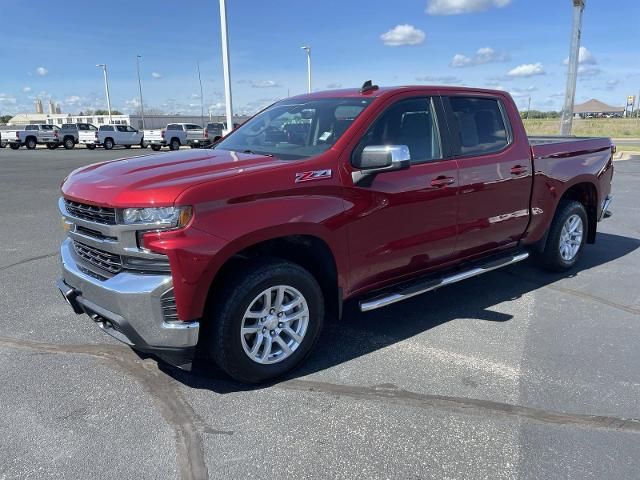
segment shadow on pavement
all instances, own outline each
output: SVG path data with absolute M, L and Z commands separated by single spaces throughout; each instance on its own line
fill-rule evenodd
M 463 318 L 467 319 L 500 322 L 511 320 L 512 316 L 492 310 L 492 306 L 519 298 L 523 295 L 562 279 L 577 276 L 582 272 L 618 259 L 632 252 L 640 247 L 639 239 L 599 232 L 596 244 L 587 246 L 577 267 L 566 273 L 550 273 L 537 268 L 534 259 L 480 276 L 385 308 L 367 313 L 361 313 L 357 308 L 357 302 L 347 302 L 342 321 L 328 319 L 320 339 L 309 356 L 300 367 L 275 383 L 321 371 L 370 353 L 401 341 L 450 321 Z M 235 382 L 218 369 L 212 366 L 200 367 L 191 372 L 180 371 L 162 363 L 162 370 L 189 387 L 223 393 L 264 388 L 270 385 L 249 386 Z

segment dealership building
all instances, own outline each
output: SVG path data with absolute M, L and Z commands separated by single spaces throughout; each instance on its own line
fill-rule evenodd
M 61 113 L 23 113 L 16 115 L 9 120 L 8 125 L 43 124 L 41 123 L 60 126 L 67 123 L 89 123 L 99 127 L 101 124 L 110 124 L 109 115 L 84 114 L 80 115 Z M 144 129 L 154 129 L 163 128 L 170 123 L 188 123 L 199 124 L 210 122 L 226 122 L 225 116 L 215 116 L 205 115 L 204 118 L 200 116 L 178 115 L 144 115 Z M 129 125 L 137 129 L 143 129 L 143 121 L 141 115 L 134 115 L 122 114 L 122 115 L 111 115 L 111 123 L 118 125 Z M 243 123 L 249 117 L 243 116 L 234 116 L 234 123 Z

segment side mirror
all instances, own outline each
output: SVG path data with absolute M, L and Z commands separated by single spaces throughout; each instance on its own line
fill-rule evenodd
M 408 146 L 404 145 L 389 145 L 385 146 L 366 146 L 361 153 L 353 159 L 353 166 L 361 170 L 360 174 L 364 175 L 407 169 L 410 165 L 410 152 Z

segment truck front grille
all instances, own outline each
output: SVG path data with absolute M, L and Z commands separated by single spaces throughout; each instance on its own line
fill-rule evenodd
M 119 273 L 122 269 L 122 259 L 119 255 L 104 251 L 91 246 L 75 241 L 73 243 L 74 251 L 82 260 L 103 270 L 110 273 L 115 274 Z
M 114 208 L 102 207 L 76 202 L 66 199 L 64 199 L 65 206 L 69 214 L 74 217 L 93 222 L 109 225 L 116 225 L 116 213 Z

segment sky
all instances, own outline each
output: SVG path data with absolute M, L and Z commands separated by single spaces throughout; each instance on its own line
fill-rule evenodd
M 509 90 L 521 109 L 526 109 L 530 98 L 532 110 L 559 110 L 562 106 L 572 18 L 572 0 L 280 0 L 227 0 L 232 89 L 235 113 L 250 114 L 279 99 L 307 91 L 305 44 L 311 46 L 313 90 L 358 87 L 368 78 L 382 86 L 417 84 L 449 84 Z M 136 72 L 136 54 L 141 55 L 140 65 L 145 109 L 169 113 L 200 114 L 201 104 L 197 68 L 199 62 L 203 84 L 205 112 L 223 113 L 224 99 L 218 0 L 171 2 L 139 0 L 90 3 L 73 0 L 64 1 L 64 14 L 50 1 L 34 0 L 12 4 L 21 12 L 18 18 L 3 21 L 0 31 L 0 115 L 34 111 L 34 99 L 59 103 L 64 114 L 106 108 L 103 75 L 96 63 L 108 64 L 112 108 L 128 113 L 136 112 L 140 104 Z M 640 92 L 640 0 L 587 0 L 583 24 L 581 60 L 576 103 L 594 98 L 622 107 L 627 96 Z

